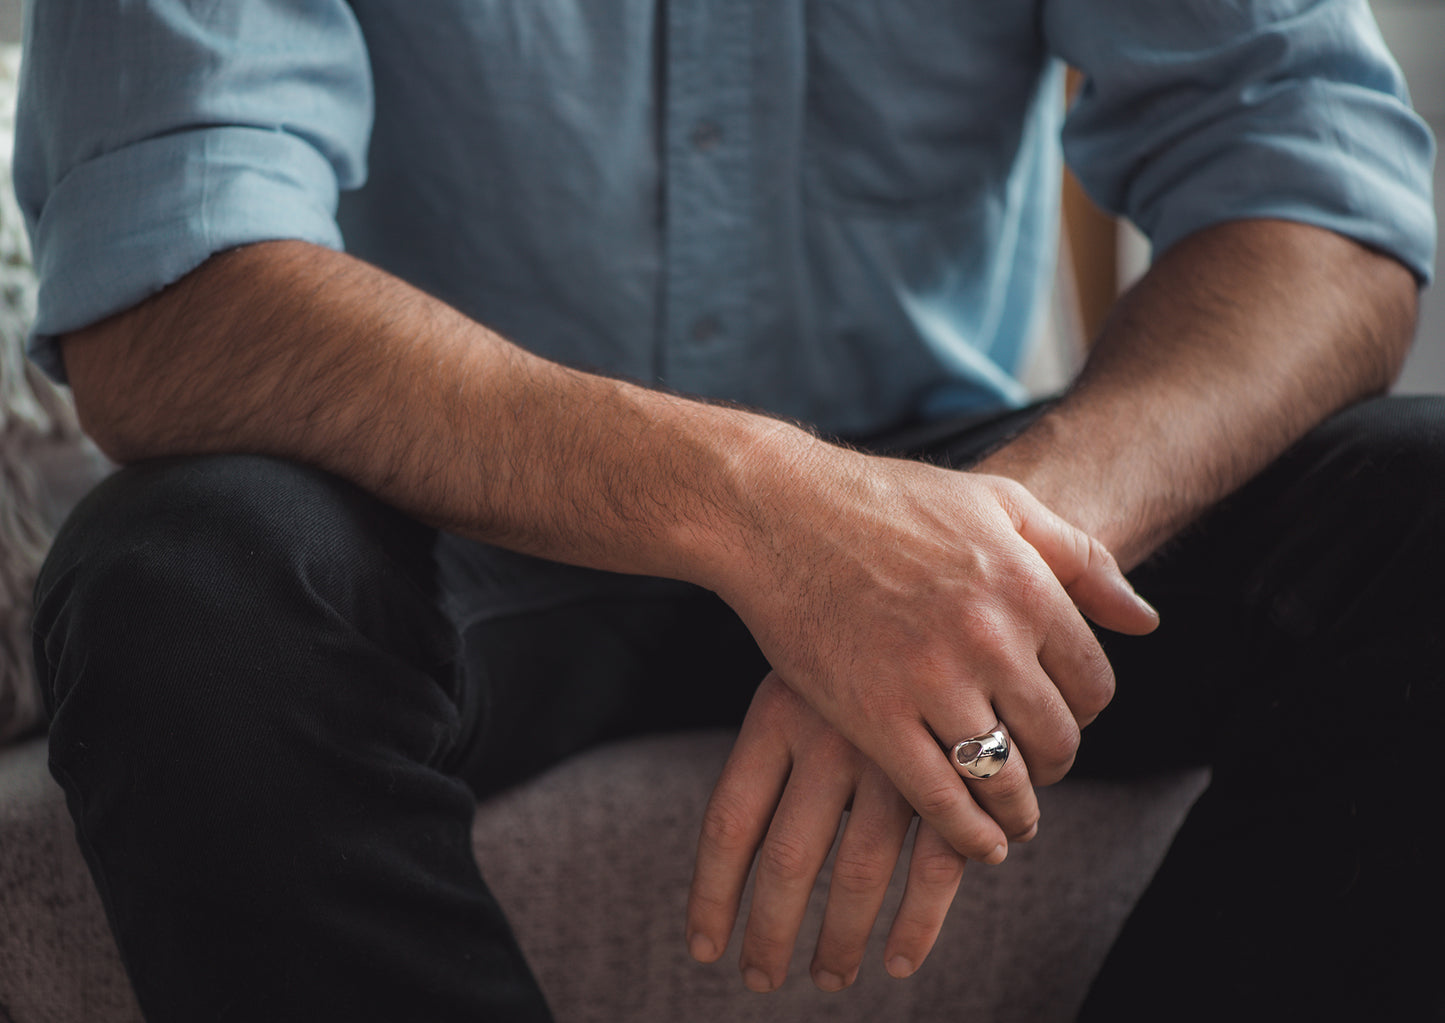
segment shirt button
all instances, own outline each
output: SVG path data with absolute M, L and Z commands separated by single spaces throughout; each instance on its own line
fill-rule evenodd
M 708 152 L 718 147 L 723 139 L 723 131 L 720 125 L 710 120 L 702 120 L 696 124 L 691 136 L 691 142 L 695 149 L 701 152 Z
M 723 333 L 723 325 L 717 317 L 710 315 L 706 315 L 696 320 L 692 325 L 690 333 L 691 338 L 695 343 L 704 344 L 718 338 Z

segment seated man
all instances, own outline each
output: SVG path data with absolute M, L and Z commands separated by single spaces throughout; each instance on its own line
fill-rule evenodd
M 651 729 L 743 722 L 704 822 L 686 928 L 695 957 L 717 959 L 735 925 L 746 872 L 759 862 L 739 968 L 759 992 L 782 983 L 812 883 L 850 806 L 812 976 L 826 990 L 851 983 L 914 813 L 922 820 L 883 966 L 901 978 L 924 964 L 969 858 L 995 864 L 1041 827 L 1033 788 L 1077 770 L 1116 775 L 1207 762 L 1214 776 L 1112 954 L 1084 1012 L 1094 1018 L 1217 1019 L 1222 1010 L 1333 1016 L 1355 1006 L 1412 1019 L 1433 1006 L 1442 885 L 1425 843 L 1440 782 L 1443 421 L 1439 402 L 1381 400 L 1406 352 L 1433 254 L 1429 140 L 1362 0 L 1192 4 L 956 0 L 714 3 L 32 0 L 16 171 L 43 282 L 32 354 L 73 388 L 83 423 L 124 469 L 90 494 L 58 539 L 37 591 L 36 652 L 52 710 L 51 755 L 141 1005 L 150 1020 L 546 1020 L 548 1008 L 469 854 L 473 802 L 591 744 Z M 1049 273 L 1056 232 L 1061 147 L 1092 192 L 1151 235 L 1158 261 L 1115 311 L 1080 377 L 1058 401 L 1027 409 L 1015 377 Z M 1063 124 L 1062 62 L 1086 77 Z

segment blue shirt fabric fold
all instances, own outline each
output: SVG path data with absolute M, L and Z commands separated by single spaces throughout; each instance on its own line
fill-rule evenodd
M 849 436 L 912 420 L 1016 405 L 1026 397 L 1016 379 L 1052 276 L 1062 155 L 1101 204 L 1133 219 L 1161 250 L 1211 223 L 1271 216 L 1321 225 L 1393 254 L 1424 280 L 1432 273 L 1435 229 L 1429 189 L 1433 145 L 1363 0 L 1158 0 L 991 2 L 984 0 L 288 0 L 31 0 L 14 172 L 42 280 L 31 354 L 59 378 L 54 338 L 135 304 L 226 248 L 289 237 L 347 250 L 410 281 L 535 352 L 575 365 L 765 409 Z M 1085 86 L 1065 119 L 1061 76 L 1065 61 L 1085 74 Z

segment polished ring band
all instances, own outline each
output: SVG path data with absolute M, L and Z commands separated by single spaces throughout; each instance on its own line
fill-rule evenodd
M 1006 764 L 1010 750 L 1010 741 L 1002 730 L 996 729 L 990 733 L 960 741 L 952 747 L 951 760 L 960 775 L 985 780 L 997 773 Z

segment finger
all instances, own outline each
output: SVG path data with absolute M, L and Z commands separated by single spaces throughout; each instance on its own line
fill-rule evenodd
M 835 767 L 844 759 L 838 755 L 821 758 L 834 769 L 819 772 L 802 761 L 796 764 L 759 851 L 753 891 L 739 965 L 746 985 L 755 992 L 769 992 L 782 984 L 816 880 L 837 836 L 839 823 L 856 784 L 857 774 L 840 772 Z
M 910 722 L 907 726 L 880 732 L 881 745 L 876 749 L 864 749 L 864 754 L 881 766 L 909 804 L 961 855 L 989 863 L 1002 862 L 1007 853 L 1006 836 L 995 821 L 977 805 L 939 742 L 922 722 Z M 986 708 L 980 716 L 992 719 Z
M 1006 669 L 1018 682 L 994 695 L 998 709 L 976 696 L 965 696 L 960 685 L 943 695 L 954 697 L 950 703 L 926 706 L 924 712 L 950 771 L 965 785 L 978 810 L 993 820 L 1005 838 L 1019 838 L 1032 833 L 1040 815 L 1028 768 L 1017 752 L 1017 734 L 1041 735 L 1052 739 L 1061 722 L 1076 737 L 1078 729 L 1052 682 L 1046 676 L 1031 657 L 1026 671 Z M 986 779 L 974 779 L 960 773 L 952 757 L 955 744 L 988 733 L 997 728 L 1004 729 L 1015 746 L 997 773 Z M 991 864 L 1002 859 L 1002 855 L 979 856 L 964 848 L 958 851 Z
M 1040 816 L 1040 812 L 1028 762 L 1017 742 L 1013 742 L 1010 754 L 1004 766 L 993 776 L 983 779 L 964 779 L 974 800 L 984 812 L 994 819 L 1010 840 L 1027 841 L 1037 832 Z
M 823 990 L 836 991 L 854 983 L 865 948 L 880 910 L 913 817 L 913 811 L 880 769 L 870 764 L 861 778 L 834 862 L 824 918 L 811 967 L 814 983 Z
M 1003 488 L 1003 501 L 1020 536 L 1037 551 L 1083 613 L 1102 627 L 1128 634 L 1146 634 L 1158 626 L 1158 612 L 1139 596 L 1120 570 L 1112 554 L 1096 539 L 1057 516 L 1021 486 Z
M 687 938 L 691 955 L 700 962 L 712 962 L 720 957 L 727 944 L 737 916 L 739 904 L 754 857 L 786 783 L 791 766 L 787 748 L 780 742 L 761 742 L 750 721 L 746 721 L 705 809 L 687 910 Z
M 1115 676 L 1107 657 L 1091 629 L 1075 613 L 1061 614 L 1045 636 L 1038 652 L 1038 661 L 1066 703 L 1076 722 L 1081 728 L 1093 721 L 1111 701 L 1115 693 Z
M 964 861 L 943 837 L 926 823 L 921 821 L 915 839 L 905 891 L 885 945 L 884 957 L 885 967 L 892 977 L 908 977 L 923 963 L 936 941 L 961 880 Z
M 1015 685 L 994 694 L 995 711 L 1006 727 L 1015 752 L 1020 754 L 1020 763 L 1026 763 L 1031 786 L 1053 784 L 1062 778 L 1073 765 L 1080 739 L 1080 727 L 1073 711 L 1049 676 L 1035 662 L 1028 684 Z M 1013 754 L 998 775 L 977 786 L 969 783 L 976 800 L 984 789 L 992 790 L 994 782 L 1001 780 L 1015 768 Z M 1009 779 L 1014 784 L 1017 775 Z

